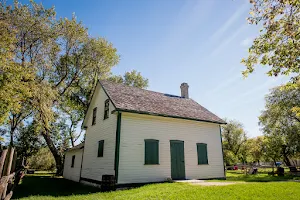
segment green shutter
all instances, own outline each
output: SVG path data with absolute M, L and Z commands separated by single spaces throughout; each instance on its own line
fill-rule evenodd
M 201 164 L 208 164 L 207 148 L 207 144 L 203 143 L 197 143 L 197 150 L 198 158 L 198 162 L 199 166 Z
M 158 140 L 150 139 L 146 139 L 145 142 L 145 164 L 159 164 L 159 142 Z
M 98 142 L 98 157 L 103 157 L 104 149 L 104 140 L 102 140 Z

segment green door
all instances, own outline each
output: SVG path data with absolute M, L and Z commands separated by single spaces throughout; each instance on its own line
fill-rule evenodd
M 171 176 L 173 180 L 181 180 L 185 179 L 185 170 L 184 151 L 184 143 L 183 141 L 175 140 L 171 140 L 170 142 L 171 160 Z

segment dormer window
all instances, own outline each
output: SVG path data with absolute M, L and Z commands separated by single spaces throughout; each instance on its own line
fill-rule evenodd
M 93 116 L 92 121 L 92 125 L 95 125 L 96 123 L 96 116 L 97 112 L 97 108 L 96 106 L 93 110 Z
M 109 100 L 108 98 L 105 102 L 104 115 L 104 120 L 108 118 L 109 118 Z

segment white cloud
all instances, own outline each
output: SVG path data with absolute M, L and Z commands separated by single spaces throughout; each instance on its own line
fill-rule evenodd
M 272 78 L 268 80 L 264 83 L 242 93 L 234 98 L 230 101 L 227 102 L 227 103 L 232 105 L 236 105 L 240 104 L 245 105 L 257 100 L 257 99 L 265 96 L 269 91 L 269 89 L 277 85 L 285 78 L 282 76 L 279 77 L 275 78 Z
M 233 85 L 237 80 L 241 79 L 241 75 L 240 74 L 236 74 L 238 75 L 232 76 L 229 78 L 223 81 L 212 89 L 207 92 L 206 95 L 206 96 L 210 96 L 214 94 L 216 94 L 223 90 L 225 90 L 225 89 L 230 87 L 230 85 Z
M 251 43 L 252 45 L 253 39 L 250 37 L 246 38 L 245 39 L 241 41 L 240 45 L 244 47 L 249 47 L 250 45 Z
M 221 37 L 222 39 L 223 34 L 229 29 L 231 25 L 233 25 L 236 20 L 239 19 L 242 14 L 248 10 L 248 6 L 249 2 L 245 3 L 235 11 L 233 15 L 222 25 L 224 26 L 222 26 L 212 35 L 210 39 L 215 41 L 220 39 Z
M 169 48 L 175 48 L 179 47 L 183 44 L 185 43 L 185 42 L 196 29 L 204 25 L 201 24 L 206 21 L 209 17 L 210 13 L 214 12 L 213 11 L 215 2 L 211 0 L 209 1 L 187 1 L 181 9 L 178 15 L 174 20 L 174 22 L 170 27 L 170 32 L 168 36 L 167 38 L 166 36 L 166 44 L 161 46 L 165 46 Z
M 221 52 L 221 50 L 234 40 L 240 33 L 246 29 L 247 25 L 243 25 L 239 27 L 230 37 L 225 40 L 219 45 L 217 46 L 211 54 L 211 55 L 209 56 L 214 57 Z

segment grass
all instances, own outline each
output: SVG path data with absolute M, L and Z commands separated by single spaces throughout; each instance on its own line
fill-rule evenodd
M 127 199 L 209 199 L 207 200 L 214 199 L 269 199 L 299 199 L 300 193 L 300 182 L 290 181 L 286 181 L 290 179 L 285 179 L 285 183 L 281 181 L 284 179 L 267 179 L 267 175 L 260 174 L 247 177 L 242 177 L 245 176 L 235 171 L 227 174 L 228 179 L 231 181 L 238 181 L 242 180 L 248 182 L 245 184 L 239 184 L 224 186 L 204 186 L 192 185 L 185 183 L 173 183 L 153 184 L 133 189 L 102 193 L 96 188 L 81 185 L 81 184 L 55 177 L 51 174 L 45 174 L 41 173 L 33 175 L 26 175 L 14 194 L 13 199 L 32 200 L 69 200 L 73 199 L 76 200 Z M 269 180 L 266 182 L 261 182 L 261 180 Z
M 280 176 L 274 175 L 276 176 L 268 175 L 269 170 L 263 170 L 259 169 L 258 173 L 254 175 L 245 175 L 245 174 L 243 170 L 233 170 L 229 171 L 229 169 L 226 174 L 226 180 L 224 181 L 235 181 L 254 182 L 267 182 L 284 181 L 294 180 L 298 179 L 293 177 L 293 176 L 286 175 L 284 176 Z M 213 181 L 217 181 L 215 180 L 210 180 Z

